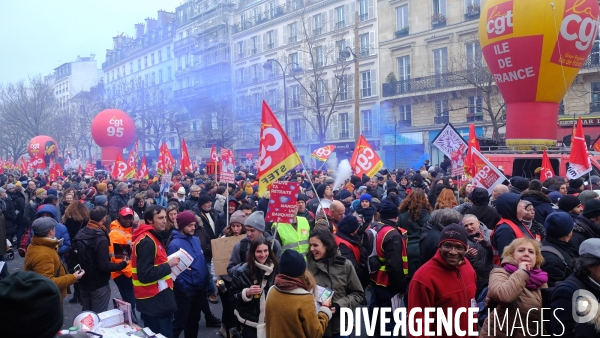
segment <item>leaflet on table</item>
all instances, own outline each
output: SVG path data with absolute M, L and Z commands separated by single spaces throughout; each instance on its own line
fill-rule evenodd
M 113 298 L 113 304 L 114 308 L 119 310 L 123 312 L 124 318 L 124 322 L 127 324 L 132 325 L 131 310 L 131 304 L 122 300 L 117 298 Z
M 181 272 L 185 271 L 192 263 L 194 259 L 183 249 L 179 249 L 178 251 L 168 256 L 169 261 L 172 257 L 179 257 L 180 261 L 177 265 L 171 267 L 171 273 L 170 275 L 173 280 L 175 280 Z M 159 290 L 160 288 L 160 282 L 159 284 Z

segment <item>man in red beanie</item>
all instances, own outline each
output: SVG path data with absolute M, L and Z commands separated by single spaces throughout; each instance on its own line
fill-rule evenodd
M 443 229 L 438 246 L 438 250 L 433 258 L 420 267 L 415 273 L 409 285 L 408 313 L 414 308 L 419 308 L 423 311 L 415 313 L 414 320 L 419 319 L 424 322 L 424 308 L 443 308 L 445 314 L 451 308 L 452 319 L 455 324 L 454 316 L 459 308 L 467 308 L 476 306 L 475 300 L 476 292 L 476 274 L 470 262 L 464 258 L 467 248 L 468 235 L 463 227 L 456 224 L 450 224 Z M 460 315 L 459 327 L 454 326 L 452 335 L 446 335 L 446 331 L 437 332 L 439 337 L 459 337 L 458 330 L 469 331 L 468 313 L 464 312 Z M 436 332 L 436 325 L 431 323 L 430 332 Z M 473 330 L 477 331 L 476 322 Z

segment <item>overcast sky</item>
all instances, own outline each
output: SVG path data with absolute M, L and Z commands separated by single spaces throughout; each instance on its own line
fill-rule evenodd
M 55 0 L 51 1 L 37 0 L 0 0 L 0 83 L 14 82 L 31 74 L 48 75 L 57 67 L 66 62 L 74 61 L 78 55 L 83 56 L 95 54 L 99 69 L 105 60 L 106 49 L 112 48 L 112 37 L 124 32 L 128 36 L 134 36 L 134 24 L 143 22 L 146 17 L 156 18 L 158 10 L 174 11 L 185 0 Z

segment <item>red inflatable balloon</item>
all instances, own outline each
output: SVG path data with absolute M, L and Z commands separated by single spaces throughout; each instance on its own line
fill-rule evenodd
M 31 158 L 36 158 L 43 157 L 47 165 L 49 165 L 50 160 L 56 158 L 58 155 L 58 151 L 57 142 L 53 138 L 44 135 L 40 135 L 35 137 L 31 139 L 28 145 L 27 151 Z
M 108 109 L 99 113 L 92 122 L 91 127 L 92 136 L 97 145 L 102 147 L 102 164 L 107 165 L 112 164 L 116 159 L 117 154 L 122 154 L 122 150 L 131 143 L 135 135 L 135 126 L 134 122 L 129 115 L 122 111 L 117 109 Z

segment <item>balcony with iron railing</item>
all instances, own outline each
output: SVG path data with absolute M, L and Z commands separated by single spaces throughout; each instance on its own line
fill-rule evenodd
M 398 95 L 414 93 L 428 91 L 450 89 L 472 85 L 474 83 L 484 83 L 492 78 L 488 68 L 477 68 L 453 72 L 449 72 L 423 77 L 411 78 L 390 83 L 384 83 L 382 86 L 383 97 L 389 97 Z
M 174 51 L 187 47 L 196 43 L 196 38 L 192 36 L 188 37 L 187 37 L 174 42 Z
M 308 4 L 312 2 L 317 2 L 314 0 L 297 0 L 295 1 L 287 1 L 286 4 L 270 9 L 255 16 L 248 18 L 243 21 L 233 25 L 233 34 L 238 33 L 269 21 L 286 14 L 301 10 L 304 8 L 305 4 Z M 253 1 L 245 1 L 238 6 L 238 10 L 243 9 L 246 5 L 250 5 Z

